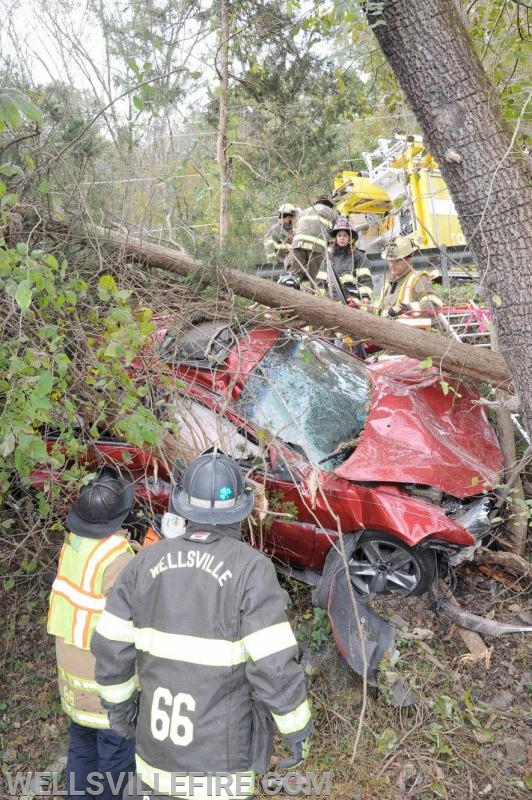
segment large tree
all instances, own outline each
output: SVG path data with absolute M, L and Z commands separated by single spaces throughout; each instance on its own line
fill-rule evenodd
M 476 259 L 492 310 L 500 350 L 507 363 L 520 399 L 527 431 L 532 432 L 532 192 L 530 163 L 516 144 L 520 119 L 511 131 L 504 120 L 499 99 L 476 54 L 455 0 L 385 0 L 364 3 L 368 20 L 419 122 L 431 154 L 437 159 L 457 209 L 465 235 Z M 527 107 L 528 99 L 520 115 L 522 119 Z

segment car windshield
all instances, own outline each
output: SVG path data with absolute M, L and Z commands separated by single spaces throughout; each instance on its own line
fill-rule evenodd
M 322 463 L 325 470 L 332 470 L 352 453 L 366 420 L 369 404 L 369 383 L 367 371 L 354 357 L 321 340 L 313 340 L 290 334 L 282 336 L 268 352 L 248 378 L 236 405 L 241 416 L 259 428 L 264 429 L 306 456 L 312 463 Z

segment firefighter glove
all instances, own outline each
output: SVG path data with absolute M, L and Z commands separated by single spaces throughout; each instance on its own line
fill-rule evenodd
M 101 702 L 103 707 L 107 710 L 110 728 L 124 738 L 130 739 L 135 737 L 136 721 L 138 706 L 138 692 L 135 692 L 133 696 L 126 701 L 116 704 L 110 703 L 102 699 Z
M 281 759 L 277 762 L 277 766 L 282 769 L 291 769 L 300 765 L 304 762 L 308 755 L 310 747 L 310 735 L 307 735 L 306 738 L 296 741 L 291 740 L 287 742 L 292 747 L 292 757 Z
M 399 316 L 402 312 L 402 310 L 401 309 L 393 308 L 393 307 L 388 310 L 388 316 L 392 318 Z

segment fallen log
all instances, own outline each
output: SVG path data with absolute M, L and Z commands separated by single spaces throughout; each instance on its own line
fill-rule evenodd
M 487 552 L 480 556 L 476 556 L 474 564 L 479 566 L 490 565 L 501 568 L 517 578 L 532 579 L 532 564 L 520 556 L 514 553 L 497 551 Z
M 182 253 L 130 235 L 121 231 L 91 226 L 86 229 L 89 235 L 108 242 L 128 256 L 140 261 L 146 265 L 184 276 L 193 276 L 199 281 L 215 283 L 253 301 L 294 313 L 305 323 L 340 331 L 357 341 L 371 340 L 390 352 L 405 354 L 421 360 L 431 358 L 434 366 L 447 372 L 493 383 L 502 388 L 509 389 L 511 380 L 506 364 L 499 353 L 453 341 L 433 333 L 413 330 L 393 320 L 376 317 L 370 313 L 343 306 L 328 299 L 293 290 L 251 274 L 227 268 L 211 268 Z
M 431 590 L 431 595 L 436 607 L 436 613 L 442 613 L 446 616 L 455 624 L 468 631 L 472 631 L 478 634 L 495 637 L 513 633 L 532 633 L 532 625 L 515 625 L 502 623 L 477 615 L 462 608 L 452 594 L 447 586 L 442 585 L 443 595 L 435 584 Z

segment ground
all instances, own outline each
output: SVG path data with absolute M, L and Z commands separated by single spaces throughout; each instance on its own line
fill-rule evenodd
M 308 685 L 315 718 L 315 731 L 310 755 L 304 769 L 320 778 L 326 771 L 331 773 L 331 799 L 340 800 L 391 800 L 395 798 L 430 798 L 514 800 L 526 796 L 530 785 L 530 695 L 532 684 L 525 633 L 484 641 L 492 648 L 490 662 L 467 660 L 467 648 L 448 622 L 435 614 L 427 597 L 380 599 L 374 606 L 398 627 L 399 662 L 395 667 L 419 694 L 419 704 L 403 712 L 389 704 L 384 693 L 369 689 L 359 745 L 352 756 L 364 697 L 362 681 L 350 671 L 335 649 L 325 612 L 311 608 L 309 590 L 297 583 L 286 583 L 293 601 L 290 612 L 309 672 Z M 41 551 L 42 570 L 19 569 L 14 582 L 0 572 L 1 604 L 4 616 L 0 644 L 3 690 L 0 705 L 0 762 L 4 773 L 45 771 L 65 753 L 67 722 L 61 711 L 56 688 L 53 643 L 45 633 L 47 597 L 53 574 L 53 559 L 47 560 Z M 522 587 L 505 588 L 468 566 L 462 569 L 455 593 L 463 606 L 482 614 L 493 612 L 498 620 L 520 624 L 530 609 Z M 5 779 L 0 788 L 1 799 L 8 797 Z M 59 533 L 50 540 L 50 548 L 57 548 Z M 281 752 L 282 742 L 277 741 L 276 752 Z

